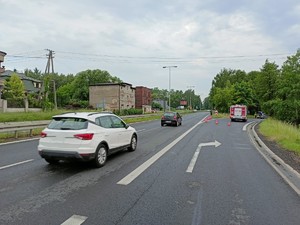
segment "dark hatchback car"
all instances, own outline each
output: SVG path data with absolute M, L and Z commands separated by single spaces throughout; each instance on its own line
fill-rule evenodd
M 255 117 L 259 119 L 266 119 L 267 117 L 267 116 L 264 112 L 260 111 L 258 111 L 257 115 Z
M 162 115 L 161 120 L 161 126 L 167 125 L 171 125 L 178 126 L 182 124 L 182 116 L 177 112 L 166 112 Z

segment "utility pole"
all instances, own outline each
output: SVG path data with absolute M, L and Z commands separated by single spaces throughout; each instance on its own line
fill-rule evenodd
M 51 73 L 54 74 L 54 66 L 53 61 L 54 55 L 54 51 L 50 50 L 51 49 L 47 49 L 45 50 L 49 52 L 47 55 L 48 57 L 47 64 L 45 70 L 45 74 L 50 74 L 50 66 L 52 69 Z M 57 108 L 57 104 L 56 87 L 55 80 L 52 80 L 53 84 L 54 103 L 54 107 L 56 111 Z M 45 94 L 48 95 L 48 93 Z

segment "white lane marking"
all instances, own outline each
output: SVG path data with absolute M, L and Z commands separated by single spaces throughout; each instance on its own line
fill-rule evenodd
M 168 145 L 158 152 L 153 156 L 138 167 L 122 179 L 118 182 L 116 183 L 122 185 L 127 185 L 131 183 L 134 180 L 149 167 L 155 162 L 162 156 L 167 152 L 176 144 L 181 140 L 189 133 L 194 129 L 200 124 L 203 123 L 204 118 L 201 121 L 196 124 L 191 128 L 184 133 L 183 134 Z
M 251 122 L 250 122 L 244 125 L 242 129 L 244 131 L 246 131 L 248 125 L 252 124 L 254 121 L 253 121 Z
M 186 171 L 186 172 L 191 173 L 192 173 L 194 167 L 198 158 L 199 154 L 200 154 L 201 146 L 198 146 L 192 159 Z
M 221 145 L 221 143 L 215 140 L 215 142 L 202 143 L 201 142 L 198 146 L 190 163 L 186 171 L 186 172 L 191 173 L 192 173 L 192 172 L 197 160 L 200 153 L 201 147 L 206 146 L 213 146 L 217 147 Z
M 27 160 L 20 162 L 8 165 L 1 167 L 0 166 L 0 170 L 4 169 L 18 165 L 30 162 L 34 160 L 35 159 L 29 159 L 31 160 Z
M 83 223 L 87 218 L 88 217 L 78 215 L 74 215 L 72 216 L 67 220 L 63 223 L 60 225 L 79 225 Z
M 38 140 L 41 138 L 39 137 L 35 138 L 33 138 L 22 140 L 14 141 L 10 142 L 6 142 L 0 143 L 0 146 L 5 145 L 7 145 L 17 143 L 27 142 L 31 141 Z

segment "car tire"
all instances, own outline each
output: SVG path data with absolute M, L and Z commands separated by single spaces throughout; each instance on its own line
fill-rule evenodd
M 162 128 L 164 125 L 162 122 L 161 124 Z
M 59 160 L 55 159 L 48 159 L 46 158 L 45 160 L 47 163 L 55 165 L 59 163 Z
M 98 168 L 103 167 L 105 164 L 107 160 L 108 152 L 106 145 L 102 144 L 100 144 L 97 149 L 95 155 L 94 162 L 94 166 Z
M 130 146 L 128 147 L 128 151 L 130 151 L 131 152 L 136 150 L 137 146 L 137 136 L 134 134 L 131 139 Z

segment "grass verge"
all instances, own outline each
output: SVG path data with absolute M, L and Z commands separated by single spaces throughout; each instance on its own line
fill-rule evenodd
M 296 127 L 286 123 L 270 118 L 269 118 L 265 120 L 260 124 L 260 132 L 265 136 L 273 141 L 277 142 L 280 146 L 290 151 L 292 151 L 300 155 L 300 129 Z

